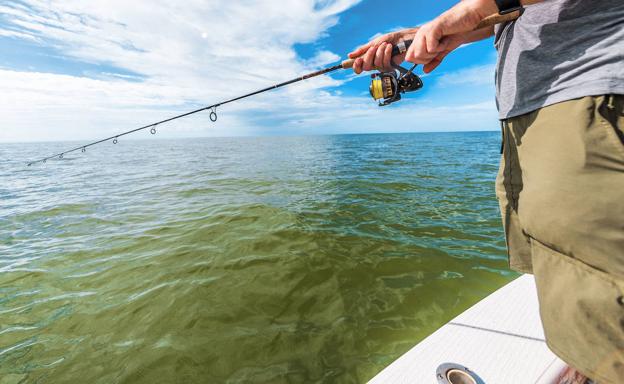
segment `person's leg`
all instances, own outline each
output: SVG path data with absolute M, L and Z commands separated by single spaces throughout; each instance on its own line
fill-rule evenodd
M 533 270 L 537 284 L 541 315 L 549 347 L 564 360 L 599 383 L 624 383 L 624 142 L 623 119 L 624 99 L 620 96 L 603 96 L 578 99 L 546 107 L 533 113 L 509 120 L 507 124 L 516 137 L 506 146 L 514 146 L 520 170 L 522 190 L 517 194 L 516 211 L 518 224 L 529 243 Z
M 594 384 L 588 378 L 578 371 L 571 367 L 568 367 L 561 375 L 553 384 Z
M 496 181 L 496 193 L 499 203 L 505 234 L 509 264 L 511 269 L 524 273 L 533 273 L 532 266 L 530 239 L 526 236 L 519 220 L 518 211 L 518 203 L 520 194 L 523 188 L 522 172 L 518 156 L 518 146 L 522 136 L 525 132 L 531 116 L 502 122 L 503 138 L 503 144 L 498 175 Z

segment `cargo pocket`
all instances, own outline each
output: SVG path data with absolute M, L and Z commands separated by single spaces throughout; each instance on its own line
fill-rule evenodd
M 592 267 L 575 258 L 569 257 L 533 239 L 531 244 L 534 271 L 540 306 L 540 313 L 548 345 L 559 357 L 599 383 L 621 383 L 624 376 L 624 281 Z
M 501 159 L 496 180 L 496 193 L 498 200 L 504 229 L 510 268 L 522 273 L 532 273 L 531 253 L 529 239 L 524 232 L 518 216 L 518 206 L 519 194 L 523 187 L 522 174 L 515 138 L 511 131 L 512 125 L 517 124 L 519 119 L 510 119 L 502 123 L 503 134 Z M 527 129 L 523 126 L 519 126 L 519 131 L 523 132 Z

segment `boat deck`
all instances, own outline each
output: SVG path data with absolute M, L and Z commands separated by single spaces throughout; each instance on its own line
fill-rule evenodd
M 537 296 L 533 276 L 523 275 L 490 295 L 460 315 L 415 346 L 368 382 L 372 384 L 437 384 L 436 368 L 443 363 L 455 363 L 465 366 L 478 375 L 487 384 L 550 384 L 565 367 L 564 363 L 553 354 L 546 345 L 540 317 Z

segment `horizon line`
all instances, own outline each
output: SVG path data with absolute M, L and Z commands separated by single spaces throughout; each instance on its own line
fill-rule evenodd
M 290 135 L 281 133 L 279 134 L 249 135 L 217 136 L 167 136 L 153 137 L 149 139 L 145 138 L 138 138 L 130 137 L 123 141 L 132 141 L 165 140 L 208 139 L 221 139 L 244 138 L 265 138 L 308 137 L 337 136 L 360 135 L 377 135 L 410 134 L 455 133 L 499 132 L 499 129 L 482 129 L 478 130 L 446 130 L 424 131 L 404 131 L 382 132 L 347 132 L 343 133 L 295 134 Z M 98 141 L 97 137 L 92 139 L 76 140 L 54 140 L 12 141 L 10 140 L 6 141 L 0 140 L 0 144 L 34 144 L 57 143 L 75 143 L 89 141 Z

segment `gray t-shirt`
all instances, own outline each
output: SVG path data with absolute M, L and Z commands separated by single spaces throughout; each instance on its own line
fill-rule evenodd
M 500 119 L 518 116 L 552 104 L 581 97 L 608 94 L 624 94 L 624 0 L 545 0 L 544 2 L 529 6 L 518 20 L 497 27 L 495 44 L 498 51 L 498 62 L 496 75 L 497 103 Z

